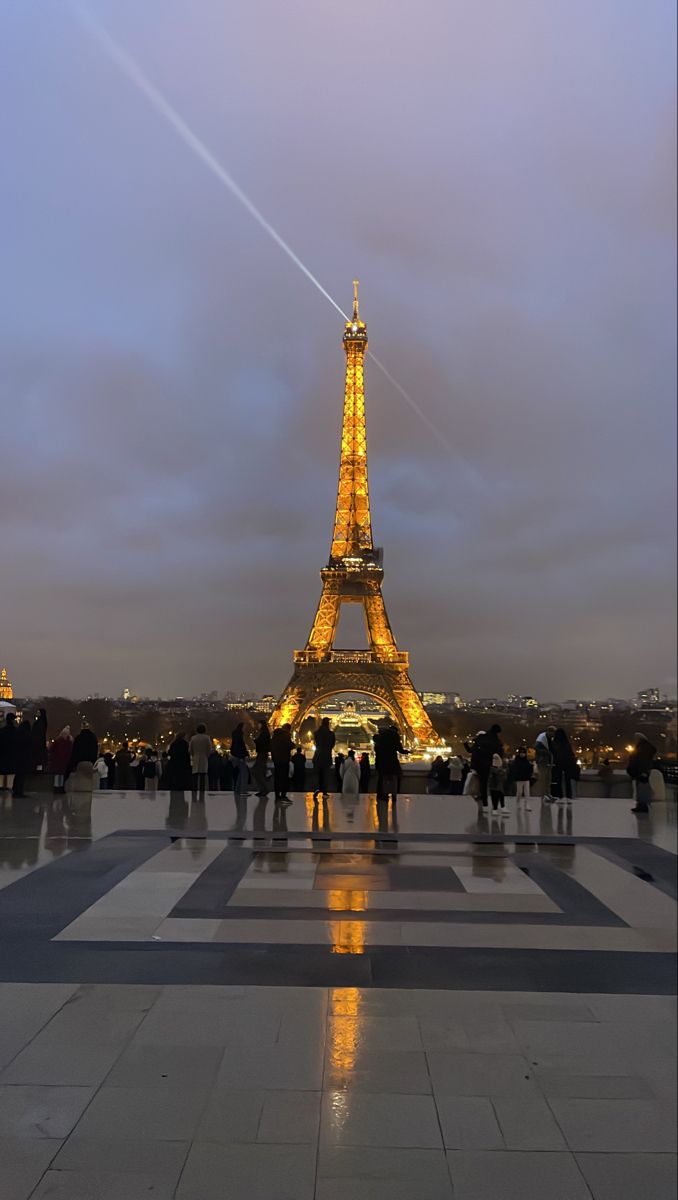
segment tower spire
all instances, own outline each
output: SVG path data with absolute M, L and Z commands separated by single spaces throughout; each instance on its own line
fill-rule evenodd
M 353 321 L 355 322 L 359 321 L 359 303 L 358 296 L 359 280 L 353 280 Z
M 348 559 L 357 560 L 373 552 L 367 469 L 367 453 L 364 384 L 364 358 L 368 343 L 366 327 L 359 315 L 358 294 L 358 281 L 354 280 L 353 318 L 346 324 L 343 340 L 346 357 L 346 367 L 339 478 L 334 526 L 329 565 Z

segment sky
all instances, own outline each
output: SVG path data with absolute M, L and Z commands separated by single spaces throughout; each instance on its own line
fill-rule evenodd
M 673 0 L 419 0 L 370 0 L 354 7 L 310 0 L 256 0 L 234 6 L 210 0 L 86 0 L 87 6 L 136 61 L 345 310 L 357 276 L 371 348 L 437 429 L 438 437 L 370 362 L 365 373 L 373 534 L 385 553 L 384 598 L 400 649 L 408 650 L 415 687 L 488 696 L 517 692 L 547 698 L 626 696 L 652 684 L 675 694 L 675 14 Z M 0 116 L 5 171 L 0 196 L 0 395 L 0 654 L 19 695 L 135 692 L 147 696 L 282 689 L 311 626 L 330 545 L 336 492 L 343 385 L 342 319 L 102 51 L 66 0 L 0 0 Z M 357 640 L 350 621 L 336 644 Z

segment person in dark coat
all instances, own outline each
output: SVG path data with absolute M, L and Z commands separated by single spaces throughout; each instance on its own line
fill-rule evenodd
M 208 756 L 208 789 L 211 791 L 217 791 L 220 789 L 222 769 L 222 754 L 214 747 Z
M 614 776 L 614 770 L 610 762 L 610 759 L 606 757 L 602 762 L 597 773 L 602 785 L 604 798 L 611 798 L 612 794 L 612 787 Z
M 84 725 L 74 739 L 70 762 L 66 774 L 66 779 L 73 773 L 80 762 L 87 762 L 93 765 L 98 756 L 98 741 L 93 731 Z
M 509 766 L 507 780 L 509 784 L 515 784 L 517 804 L 518 808 L 522 798 L 526 811 L 530 811 L 530 807 L 527 802 L 530 798 L 530 786 L 533 776 L 533 765 L 529 758 L 526 745 L 521 745 Z
M 360 769 L 360 774 L 359 787 L 362 794 L 368 793 L 370 789 L 371 767 L 369 753 L 365 752 L 361 754 L 359 761 Z
M 14 776 L 17 769 L 17 738 L 18 732 L 16 724 L 16 713 L 8 712 L 4 724 L 0 725 L 0 791 L 11 791 L 14 783 Z
M 13 798 L 25 798 L 25 783 L 26 775 L 32 770 L 32 731 L 29 719 L 23 719 L 19 725 L 16 734 L 15 752 L 16 756 L 15 774 L 12 792 Z
M 487 732 L 482 731 L 477 734 L 471 750 L 471 767 L 476 773 L 478 777 L 479 790 L 477 800 L 483 807 L 487 807 L 488 801 L 488 782 L 493 758 L 496 753 L 503 761 L 504 755 L 504 748 L 499 736 L 502 728 L 497 724 L 493 724 Z
M 240 721 L 233 730 L 231 737 L 230 757 L 233 770 L 233 790 L 239 794 L 247 794 L 249 785 L 248 747 L 245 740 L 244 723 Z
M 306 757 L 299 745 L 294 750 L 291 761 L 293 765 L 292 791 L 305 791 L 306 785 Z
M 635 805 L 631 810 L 636 813 L 648 813 L 652 795 L 649 779 L 657 751 L 655 746 L 641 733 L 635 733 L 636 745 L 629 759 L 626 769 L 635 786 Z
M 377 799 L 387 799 L 389 795 L 395 803 L 399 791 L 402 771 L 398 755 L 406 752 L 402 744 L 398 727 L 394 723 L 381 730 L 374 740 L 378 774 L 377 793 Z
M 558 727 L 553 735 L 552 750 L 553 755 L 552 784 L 553 795 L 559 803 L 572 803 L 572 781 L 579 779 L 579 769 L 574 752 L 564 729 Z
M 128 742 L 124 741 L 120 750 L 118 750 L 115 756 L 115 781 L 117 790 L 132 790 L 134 787 L 134 777 L 131 765 L 133 760 L 133 755 L 129 749 Z
M 335 756 L 334 761 L 334 769 L 337 786 L 336 790 L 340 792 L 342 789 L 342 778 L 341 769 L 342 765 L 345 760 L 345 755 L 339 751 Z
M 185 733 L 180 732 L 171 744 L 168 753 L 167 786 L 170 791 L 181 791 L 192 787 L 192 774 L 190 753 L 188 741 Z
M 65 774 L 72 754 L 73 740 L 70 730 L 70 726 L 66 725 L 52 742 L 49 751 L 49 764 L 54 776 L 54 788 L 56 792 L 63 794 Z
M 315 732 L 314 737 L 315 749 L 313 757 L 313 764 L 317 772 L 316 788 L 313 794 L 314 800 L 321 792 L 323 796 L 329 796 L 329 781 L 332 764 L 332 753 L 336 740 L 334 732 L 330 727 L 329 717 L 324 717 Z
M 47 770 L 48 757 L 47 752 L 47 718 L 46 709 L 41 707 L 35 716 L 31 732 L 32 752 L 32 758 L 31 769 L 36 771 L 43 772 Z
M 430 791 L 434 794 L 448 794 L 450 785 L 450 768 L 440 754 L 433 761 L 429 774 L 429 785 Z
M 114 756 L 109 750 L 103 755 L 104 761 L 107 767 L 107 775 L 105 780 L 106 790 L 114 790 L 116 783 L 116 764 Z
M 271 734 L 266 720 L 262 720 L 254 740 L 255 752 L 255 761 L 252 768 L 252 774 L 257 788 L 256 795 L 260 797 L 268 796 L 267 775 L 268 758 L 271 746 Z
M 221 790 L 230 791 L 233 789 L 233 767 L 228 753 L 222 755 L 220 773 L 220 784 Z
M 292 752 L 291 724 L 287 723 L 274 731 L 271 740 L 271 754 L 274 770 L 274 787 L 276 804 L 288 805 L 292 803 L 287 794 L 290 776 L 290 764 Z

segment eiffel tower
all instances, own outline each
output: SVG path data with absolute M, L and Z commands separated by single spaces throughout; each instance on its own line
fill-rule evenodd
M 434 745 L 440 742 L 408 674 L 408 653 L 399 651 L 387 615 L 382 594 L 383 551 L 373 546 L 368 485 L 364 384 L 364 359 L 368 344 L 366 325 L 359 315 L 358 281 L 354 281 L 353 317 L 347 322 L 343 338 L 346 361 L 346 369 L 339 481 L 333 535 L 328 565 L 321 571 L 322 593 L 305 649 L 294 653 L 294 672 L 271 717 L 272 728 L 288 722 L 295 728 L 326 699 L 341 692 L 364 693 L 381 702 L 393 717 L 409 745 Z M 362 604 L 369 648 L 365 650 L 333 649 L 341 608 L 344 603 Z

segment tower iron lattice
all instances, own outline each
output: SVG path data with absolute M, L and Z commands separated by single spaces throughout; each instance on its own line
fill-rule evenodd
M 392 715 L 409 745 L 434 745 L 440 742 L 410 678 L 408 652 L 399 651 L 387 615 L 382 593 L 383 551 L 373 546 L 368 483 L 364 380 L 364 359 L 368 344 L 366 325 L 359 314 L 358 281 L 354 281 L 353 316 L 347 323 L 343 337 L 346 367 L 338 491 L 329 564 L 321 570 L 322 593 L 305 649 L 294 652 L 294 671 L 278 702 L 270 721 L 272 728 L 287 722 L 297 729 L 306 716 L 318 709 L 326 699 L 342 692 L 364 693 L 381 702 Z M 333 649 L 342 603 L 362 604 L 365 619 L 368 648 L 364 650 Z

